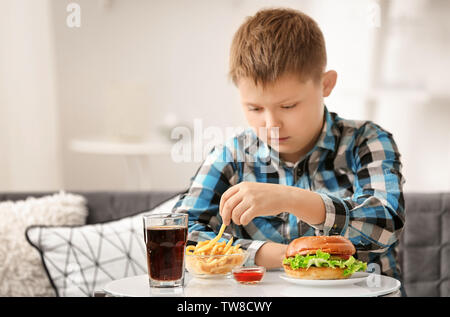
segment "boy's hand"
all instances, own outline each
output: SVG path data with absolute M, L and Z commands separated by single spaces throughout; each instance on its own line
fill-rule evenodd
M 242 182 L 230 188 L 223 194 L 221 198 L 219 211 L 225 225 L 229 225 L 231 220 L 238 225 L 246 225 L 254 218 L 258 216 L 265 216 L 276 215 L 282 212 L 287 211 L 290 192 L 286 186 L 275 184 L 248 182 Z

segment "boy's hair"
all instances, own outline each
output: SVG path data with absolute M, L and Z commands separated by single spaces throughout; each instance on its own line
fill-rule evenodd
M 240 78 L 245 77 L 252 78 L 256 86 L 261 83 L 263 87 L 274 82 L 281 76 L 287 74 L 294 74 L 303 82 L 312 79 L 315 83 L 319 82 L 322 74 L 325 70 L 327 59 L 324 37 L 316 22 L 304 13 L 293 9 L 278 8 L 274 9 L 264 9 L 257 12 L 254 16 L 248 17 L 235 34 L 231 45 L 229 77 L 237 87 Z

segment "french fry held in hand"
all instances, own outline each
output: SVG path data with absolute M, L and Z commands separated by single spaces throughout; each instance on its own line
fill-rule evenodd
M 199 241 L 194 247 L 193 245 L 186 247 L 186 263 L 188 270 L 192 270 L 196 273 L 201 274 L 225 274 L 231 272 L 232 268 L 238 265 L 241 265 L 245 257 L 244 251 L 240 247 L 240 243 L 232 247 L 233 239 L 232 237 L 228 242 L 218 242 L 222 236 L 226 227 L 223 223 L 217 236 L 211 240 Z

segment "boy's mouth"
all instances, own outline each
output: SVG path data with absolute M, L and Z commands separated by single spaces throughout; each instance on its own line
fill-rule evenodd
M 281 143 L 285 142 L 289 139 L 290 139 L 289 135 L 288 137 L 272 138 L 269 140 L 272 142 L 276 142 Z

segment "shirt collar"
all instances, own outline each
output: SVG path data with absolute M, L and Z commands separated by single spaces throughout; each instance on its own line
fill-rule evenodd
M 317 147 L 323 148 L 332 151 L 334 151 L 335 147 L 335 137 L 333 133 L 333 127 L 334 121 L 331 115 L 326 106 L 324 106 L 324 123 L 321 134 L 315 146 L 311 151 L 313 151 Z

